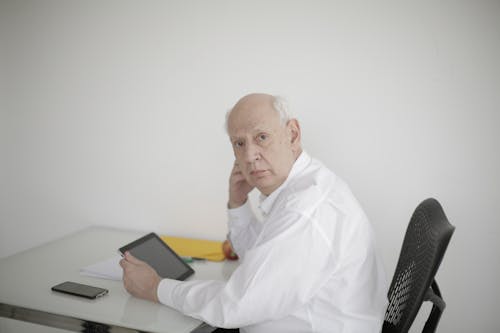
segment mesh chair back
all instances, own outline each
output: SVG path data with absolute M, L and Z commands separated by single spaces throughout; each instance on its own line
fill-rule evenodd
M 449 223 L 441 206 L 437 200 L 430 198 L 419 204 L 412 216 L 405 235 L 398 262 L 388 294 L 389 304 L 386 313 L 382 333 L 408 332 L 424 300 L 429 300 L 433 302 L 433 310 L 424 328 L 424 332 L 434 332 L 441 314 L 444 309 L 445 304 L 441 297 L 440 291 L 434 278 L 455 228 Z

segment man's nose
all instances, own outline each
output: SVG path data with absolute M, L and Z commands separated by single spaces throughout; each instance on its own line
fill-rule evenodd
M 248 144 L 245 151 L 245 158 L 247 162 L 253 162 L 259 159 L 260 159 L 260 151 L 258 146 L 254 144 Z

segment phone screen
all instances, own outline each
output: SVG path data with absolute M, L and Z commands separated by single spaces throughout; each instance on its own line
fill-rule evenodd
M 53 289 L 51 290 L 73 295 L 80 296 L 92 299 L 102 296 L 108 293 L 108 289 L 101 288 L 83 284 L 67 281 L 50 288 Z

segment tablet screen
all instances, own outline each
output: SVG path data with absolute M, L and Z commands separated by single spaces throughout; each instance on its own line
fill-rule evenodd
M 193 274 L 194 270 L 188 265 L 165 243 L 154 233 L 149 234 L 136 240 L 131 243 L 120 248 L 119 250 L 122 254 L 128 251 L 137 258 L 146 262 L 155 269 L 159 276 L 163 278 L 167 278 L 179 280 L 183 280 Z

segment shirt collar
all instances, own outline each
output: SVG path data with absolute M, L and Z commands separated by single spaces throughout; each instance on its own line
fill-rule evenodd
M 286 180 L 274 191 L 268 196 L 260 193 L 259 199 L 260 203 L 259 207 L 264 217 L 268 215 L 273 205 L 280 193 L 295 176 L 305 169 L 310 162 L 311 158 L 304 150 L 302 152 L 294 163 Z

